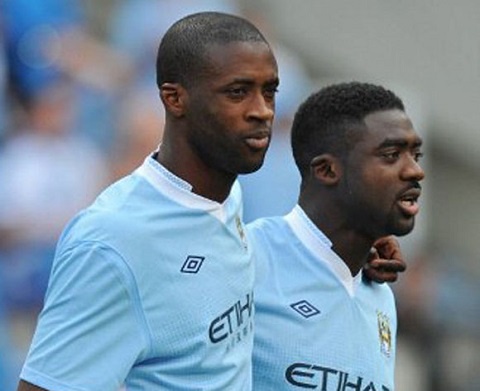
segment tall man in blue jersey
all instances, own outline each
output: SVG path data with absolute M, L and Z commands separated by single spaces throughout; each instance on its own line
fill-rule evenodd
M 321 391 L 392 391 L 394 387 L 394 364 L 397 320 L 394 298 L 388 285 L 371 284 L 363 278 L 362 271 L 374 242 L 385 235 L 406 235 L 413 229 L 415 216 L 419 210 L 420 182 L 425 176 L 419 162 L 422 141 L 415 131 L 400 99 L 390 91 L 375 85 L 354 82 L 329 86 L 310 96 L 298 109 L 292 127 L 292 142 L 293 154 L 302 178 L 298 203 L 287 216 L 257 220 L 248 226 L 257 261 L 255 300 L 256 305 L 254 354 L 253 358 L 254 390 L 269 391 L 313 389 Z
M 117 391 L 123 383 L 129 391 L 251 390 L 251 356 L 253 341 L 253 296 L 254 270 L 251 247 L 247 243 L 242 223 L 242 203 L 237 174 L 253 172 L 261 166 L 270 140 L 276 91 L 279 84 L 276 60 L 269 45 L 259 31 L 249 22 L 239 17 L 211 12 L 188 16 L 174 24 L 163 37 L 157 57 L 157 81 L 166 111 L 166 121 L 163 140 L 158 152 L 147 159 L 138 170 L 106 189 L 90 207 L 81 213 L 68 225 L 59 241 L 45 303 L 21 377 L 19 390 L 83 391 Z

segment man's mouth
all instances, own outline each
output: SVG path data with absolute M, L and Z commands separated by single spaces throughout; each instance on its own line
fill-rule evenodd
M 269 144 L 270 140 L 270 133 L 264 132 L 245 138 L 245 141 L 248 146 L 253 149 L 258 150 L 262 150 L 267 148 Z
M 399 198 L 397 203 L 399 207 L 405 215 L 414 217 L 419 211 L 418 199 L 420 195 L 421 191 L 419 188 L 412 188 L 402 194 Z

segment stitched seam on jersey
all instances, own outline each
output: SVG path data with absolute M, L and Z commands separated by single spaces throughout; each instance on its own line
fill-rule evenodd
M 153 351 L 153 337 L 147 320 L 145 314 L 138 289 L 138 285 L 133 272 L 130 266 L 123 255 L 115 248 L 101 241 L 91 240 L 86 240 L 82 241 L 78 241 L 66 248 L 63 252 L 64 253 L 74 249 L 79 244 L 83 244 L 94 243 L 103 248 L 111 250 L 115 253 L 122 262 L 125 268 L 121 267 L 116 269 L 130 281 L 124 281 L 127 283 L 125 287 L 132 298 L 134 310 L 137 315 L 136 318 L 144 332 L 146 336 L 148 353 L 144 354 L 147 356 Z M 123 270 L 128 269 L 128 273 Z M 118 263 L 115 259 L 113 262 Z M 142 357 L 143 360 L 146 357 Z M 134 305 L 134 303 L 139 305 Z
M 146 163 L 150 165 L 154 170 L 158 171 L 170 181 L 181 189 L 191 193 L 193 186 L 189 183 L 171 172 L 165 167 L 151 156 L 146 159 Z
M 323 263 L 329 268 L 344 287 L 350 297 L 355 297 L 356 286 L 354 278 L 350 273 L 346 264 L 333 250 L 331 241 L 314 225 L 307 224 L 308 217 L 298 204 L 294 208 L 284 219 L 290 227 L 292 231 L 300 241 L 309 251 L 317 259 Z M 323 256 L 318 255 L 323 253 Z
M 29 382 L 43 388 L 52 389 L 56 389 L 57 387 L 61 387 L 66 390 L 75 391 L 88 391 L 88 389 L 84 388 L 71 387 L 71 386 L 47 375 L 43 373 L 33 369 L 26 365 L 22 370 L 20 377 L 23 380 Z
M 182 179 L 177 177 L 156 161 L 149 157 L 134 173 L 143 178 L 165 196 L 173 200 L 184 207 L 202 210 L 209 213 L 225 224 L 228 214 L 227 210 L 231 208 L 229 204 L 234 202 L 235 195 L 233 193 L 238 186 L 236 181 L 226 200 L 222 203 L 217 202 L 192 192 L 185 184 L 189 184 Z

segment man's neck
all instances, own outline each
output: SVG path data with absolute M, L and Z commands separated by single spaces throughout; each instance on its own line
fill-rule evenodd
M 236 178 L 234 175 L 227 175 L 206 165 L 198 159 L 193 163 L 181 156 L 181 154 L 173 155 L 161 149 L 155 153 L 154 158 L 168 170 L 175 175 L 189 183 L 192 187 L 192 192 L 208 199 L 221 203 L 225 201 L 230 193 L 231 189 Z
M 336 212 L 334 208 L 324 203 L 319 206 L 318 200 L 308 201 L 300 199 L 299 203 L 302 208 L 308 217 L 328 238 L 332 243 L 332 248 L 340 257 L 351 271 L 352 276 L 356 276 L 362 268 L 366 264 L 373 241 L 369 238 L 359 235 L 353 228 L 349 227 L 347 218 L 343 217 L 341 212 Z

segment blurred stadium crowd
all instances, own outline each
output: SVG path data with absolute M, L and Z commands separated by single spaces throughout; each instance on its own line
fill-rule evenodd
M 281 84 L 278 99 L 274 138 L 264 166 L 258 173 L 241 178 L 245 194 L 245 219 L 249 221 L 259 216 L 286 213 L 296 201 L 299 178 L 290 153 L 288 128 L 297 104 L 310 92 L 315 84 L 305 65 L 296 53 L 276 40 L 266 20 L 247 2 L 228 0 L 116 0 L 102 2 L 74 0 L 0 0 L 0 390 L 13 390 L 29 344 L 35 320 L 41 307 L 56 241 L 65 223 L 79 210 L 90 203 L 102 188 L 137 167 L 160 142 L 164 115 L 155 84 L 155 54 L 160 37 L 172 23 L 183 15 L 202 10 L 218 10 L 244 15 L 256 23 L 273 45 L 279 62 Z M 479 354 L 480 289 L 474 277 L 452 265 L 441 273 L 431 264 L 439 258 L 449 258 L 452 254 L 437 254 L 426 250 L 412 261 L 408 270 L 395 285 L 400 319 L 400 343 L 398 349 L 398 391 L 459 391 L 480 389 Z

